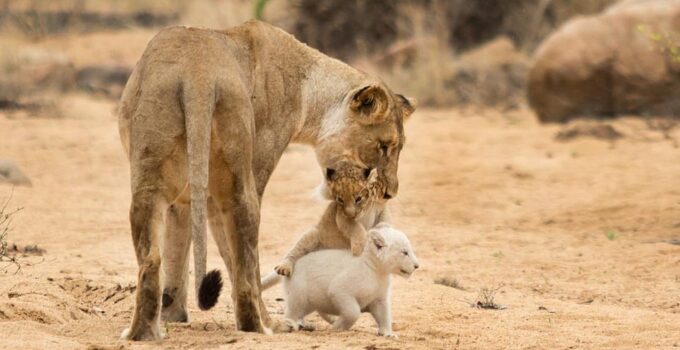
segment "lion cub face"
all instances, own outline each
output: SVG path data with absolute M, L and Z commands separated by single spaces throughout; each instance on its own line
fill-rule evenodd
M 370 253 L 376 256 L 383 266 L 384 271 L 391 274 L 395 274 L 406 278 L 410 277 L 415 270 L 419 268 L 419 263 L 409 240 L 404 233 L 385 223 L 381 223 L 368 232 L 370 244 L 364 249 L 368 249 Z
M 330 198 L 336 201 L 339 208 L 342 208 L 344 215 L 351 219 L 359 218 L 363 215 L 370 204 L 379 199 L 382 195 L 378 189 L 378 174 L 377 169 L 363 168 L 359 167 L 348 162 L 342 162 L 334 167 L 326 169 L 326 181 L 327 193 Z

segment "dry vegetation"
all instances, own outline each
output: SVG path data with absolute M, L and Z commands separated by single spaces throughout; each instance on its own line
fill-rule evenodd
M 12 198 L 13 190 L 8 196 L 2 200 L 0 200 L 0 264 L 5 265 L 0 267 L 0 271 L 7 272 L 11 267 L 15 268 L 14 273 L 18 272 L 21 267 L 14 252 L 11 251 L 10 245 L 8 242 L 9 235 L 13 228 L 12 223 L 14 215 L 22 209 L 18 208 L 13 210 L 8 207 Z

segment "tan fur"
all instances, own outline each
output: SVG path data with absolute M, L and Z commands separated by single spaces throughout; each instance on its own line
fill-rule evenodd
M 383 196 L 385 191 L 384 182 L 377 179 L 376 170 L 365 169 L 346 162 L 332 168 L 332 175 L 327 169 L 326 189 L 324 195 L 333 200 L 328 206 L 322 217 L 315 227 L 311 228 L 302 235 L 280 263 L 275 268 L 276 273 L 283 276 L 290 276 L 295 262 L 301 257 L 313 251 L 321 249 L 351 249 L 353 255 L 358 256 L 363 252 L 367 237 L 367 231 L 382 222 L 387 222 L 389 218 L 389 213 Z M 263 283 L 269 287 L 274 283 Z
M 130 210 L 132 236 L 139 267 L 136 305 L 131 326 L 124 335 L 128 340 L 160 339 L 161 296 L 165 302 L 162 315 L 168 321 L 186 321 L 186 290 L 188 235 L 193 236 L 197 283 L 205 272 L 206 217 L 230 274 L 237 329 L 269 333 L 272 325 L 261 298 L 257 244 L 261 198 L 267 183 L 282 153 L 291 141 L 314 145 L 319 164 L 325 168 L 344 155 L 361 166 L 377 167 L 387 185 L 386 196 L 396 196 L 398 185 L 396 171 L 400 151 L 404 144 L 403 122 L 413 111 L 413 104 L 402 96 L 393 94 L 384 84 L 306 46 L 279 29 L 257 21 L 252 21 L 226 31 L 177 27 L 165 29 L 152 39 L 126 85 L 119 109 L 120 137 L 130 160 L 132 200 Z

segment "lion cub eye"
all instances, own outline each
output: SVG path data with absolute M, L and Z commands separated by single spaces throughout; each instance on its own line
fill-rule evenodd
M 343 205 L 344 203 L 343 199 L 339 197 L 337 197 L 336 200 L 339 204 Z
M 356 196 L 355 203 L 358 204 L 359 204 L 365 199 L 361 196 L 357 197 Z

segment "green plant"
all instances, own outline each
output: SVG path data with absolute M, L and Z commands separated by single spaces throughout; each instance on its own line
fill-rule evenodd
M 618 238 L 619 234 L 617 231 L 613 230 L 608 230 L 605 234 L 608 240 L 613 241 Z
M 675 63 L 680 63 L 680 33 L 673 31 L 667 31 L 661 32 L 650 29 L 649 27 L 643 24 L 638 24 L 636 27 L 636 31 L 646 36 L 648 40 L 652 43 L 654 49 L 658 50 L 663 54 L 667 54 Z
M 269 0 L 256 0 L 255 3 L 254 17 L 259 20 L 263 20 L 263 18 L 264 10 Z

